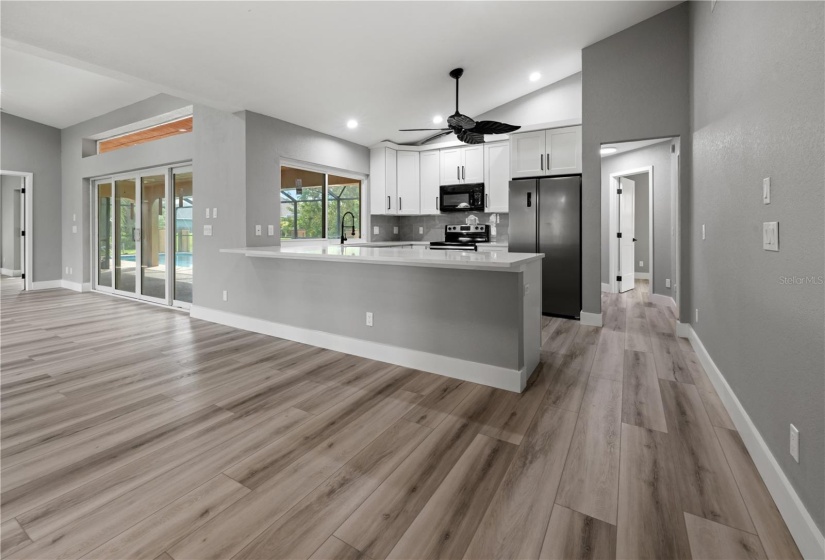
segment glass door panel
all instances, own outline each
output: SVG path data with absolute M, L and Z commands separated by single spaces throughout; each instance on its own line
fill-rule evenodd
M 192 303 L 193 268 L 193 180 L 191 168 L 173 169 L 174 199 L 174 291 L 173 299 L 181 302 Z
M 113 202 L 112 181 L 97 183 L 97 276 L 96 281 L 98 286 L 112 288 L 114 266 L 113 225 L 114 218 L 113 211 Z
M 166 219 L 167 215 L 166 200 L 166 174 L 161 174 L 141 177 L 141 224 L 137 237 L 140 241 L 141 283 L 141 294 L 155 298 L 166 300 L 167 257 L 166 242 Z
M 115 195 L 114 199 L 115 225 L 114 231 L 116 236 L 114 247 L 114 289 L 133 294 L 136 293 L 136 277 L 137 239 L 139 235 L 137 228 L 137 217 L 136 178 L 127 178 L 115 180 Z

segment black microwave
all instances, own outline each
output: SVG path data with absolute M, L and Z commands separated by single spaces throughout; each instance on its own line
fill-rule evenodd
M 483 212 L 485 208 L 484 203 L 484 183 L 445 185 L 440 187 L 440 200 L 439 208 L 442 212 L 465 211 L 474 211 Z

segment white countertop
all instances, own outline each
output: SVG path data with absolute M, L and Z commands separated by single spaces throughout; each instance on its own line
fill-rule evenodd
M 369 246 L 357 243 L 343 245 L 337 244 L 327 244 L 307 245 L 301 244 L 264 247 L 249 247 L 220 250 L 225 253 L 241 254 L 249 257 L 312 260 L 410 266 L 516 272 L 521 270 L 523 265 L 543 258 L 544 254 L 524 253 L 511 253 L 507 251 L 480 251 L 430 250 L 424 246 L 429 242 L 394 242 L 378 243 L 381 247 Z M 391 245 L 414 245 L 410 248 L 399 248 Z

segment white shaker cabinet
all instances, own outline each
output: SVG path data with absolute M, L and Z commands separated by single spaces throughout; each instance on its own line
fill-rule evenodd
M 510 155 L 510 151 L 508 142 L 484 144 L 485 180 L 485 212 L 507 213 L 509 205 Z
M 477 183 L 484 182 L 484 153 L 482 144 L 465 147 L 447 148 L 440 151 L 441 185 Z
M 440 180 L 441 176 L 440 161 L 440 154 L 439 150 L 424 151 L 420 153 L 420 214 L 439 214 Z
M 394 215 L 398 212 L 397 189 L 397 153 L 394 149 L 382 147 L 372 149 L 370 153 L 370 214 L 385 215 Z
M 582 146 L 581 125 L 561 128 L 510 134 L 510 158 L 512 178 L 516 178 L 576 174 L 582 172 L 581 155 Z
M 416 215 L 420 214 L 420 173 L 419 152 L 413 151 L 399 151 L 397 153 L 397 214 L 402 215 Z

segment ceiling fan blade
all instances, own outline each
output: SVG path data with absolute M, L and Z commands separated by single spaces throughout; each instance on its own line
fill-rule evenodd
M 473 129 L 476 125 L 475 121 L 471 118 L 466 116 L 459 113 L 456 113 L 448 117 L 447 121 L 449 125 L 454 126 L 465 129 Z
M 453 133 L 452 129 L 445 132 L 441 132 L 416 143 L 416 145 L 423 145 L 434 141 L 440 138 L 448 135 Z
M 470 144 L 481 144 L 485 143 L 484 135 L 471 130 L 463 130 L 457 134 L 458 139 L 465 143 Z
M 451 129 L 447 128 L 422 128 L 418 129 L 399 129 L 399 131 L 451 131 Z
M 472 131 L 481 134 L 504 134 L 516 131 L 522 127 L 494 121 L 478 121 L 472 129 Z

